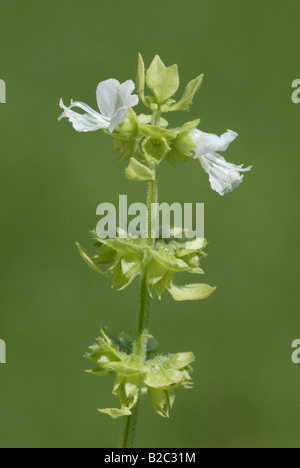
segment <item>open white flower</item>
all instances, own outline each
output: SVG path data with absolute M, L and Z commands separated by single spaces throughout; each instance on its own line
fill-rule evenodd
M 244 176 L 240 173 L 251 170 L 252 166 L 245 168 L 241 165 L 239 166 L 228 162 L 221 156 L 216 151 L 225 151 L 229 146 L 232 141 L 236 139 L 238 135 L 236 132 L 229 130 L 219 137 L 217 135 L 205 133 L 197 129 L 192 131 L 192 136 L 196 145 L 195 151 L 196 153 L 195 158 L 199 160 L 203 168 L 208 175 L 212 189 L 219 193 L 222 196 L 232 191 L 241 184 Z
M 138 104 L 139 100 L 138 95 L 132 95 L 135 85 L 131 79 L 121 84 L 116 79 L 110 79 L 99 83 L 96 93 L 98 106 L 100 110 L 100 113 L 94 110 L 84 103 L 79 101 L 71 102 L 70 106 L 66 107 L 61 98 L 60 106 L 64 111 L 58 120 L 66 117 L 72 124 L 74 129 L 80 132 L 94 131 L 105 128 L 108 128 L 110 132 L 113 132 L 127 116 L 128 110 Z M 79 108 L 86 112 L 84 114 L 73 111 L 72 108 Z

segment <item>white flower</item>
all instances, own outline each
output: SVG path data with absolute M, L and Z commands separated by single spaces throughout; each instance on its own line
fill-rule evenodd
M 126 117 L 130 108 L 138 104 L 139 100 L 138 95 L 132 95 L 135 85 L 131 79 L 121 84 L 116 79 L 110 79 L 99 83 L 96 93 L 98 106 L 100 110 L 100 113 L 94 110 L 84 103 L 79 101 L 73 102 L 72 100 L 70 106 L 66 107 L 61 98 L 60 106 L 64 111 L 58 120 L 67 117 L 72 124 L 74 129 L 80 132 L 94 131 L 105 128 L 109 128 L 109 132 L 113 132 Z M 84 114 L 72 111 L 73 108 L 79 108 L 86 112 Z
M 252 166 L 245 168 L 242 165 L 238 166 L 228 162 L 221 156 L 216 151 L 225 151 L 229 146 L 232 141 L 236 139 L 238 135 L 236 132 L 229 130 L 219 137 L 217 135 L 205 133 L 197 129 L 192 131 L 192 136 L 196 145 L 195 151 L 196 153 L 195 158 L 199 159 L 202 166 L 205 171 L 209 176 L 211 187 L 222 196 L 227 193 L 231 192 L 240 185 L 244 176 L 240 173 L 251 170 Z

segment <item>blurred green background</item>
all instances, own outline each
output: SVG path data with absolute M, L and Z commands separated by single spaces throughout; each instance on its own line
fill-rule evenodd
M 117 156 L 110 154 L 110 140 L 100 132 L 81 134 L 74 131 L 66 120 L 58 124 L 59 98 L 81 100 L 96 108 L 95 90 L 99 81 L 113 77 L 123 81 L 136 76 L 138 51 L 142 52 L 147 65 L 157 52 L 167 64 L 179 63 L 182 86 L 201 72 L 205 73 L 205 80 L 190 112 L 173 115 L 173 124 L 202 117 L 201 130 L 220 134 L 229 127 L 241 135 L 225 154 L 228 161 L 255 165 L 239 189 L 223 198 L 210 189 L 208 178 L 197 163 L 192 161 L 176 170 L 163 163 L 160 172 L 160 201 L 204 202 L 206 207 L 206 236 L 209 241 L 205 281 L 219 288 L 209 300 L 196 303 L 176 304 L 167 295 L 152 305 L 151 330 L 161 344 L 161 352 L 195 351 L 194 390 L 179 391 L 170 420 L 161 419 L 152 409 L 148 400 L 143 400 L 136 442 L 137 447 L 300 447 L 300 367 L 291 363 L 291 342 L 300 337 L 298 300 L 299 228 L 299 139 L 300 107 L 291 102 L 291 82 L 300 76 L 299 54 L 300 40 L 299 18 L 300 4 L 298 0 L 185 0 L 118 1 L 114 0 L 0 0 L 0 77 L 7 83 L 7 104 L 0 104 L 1 137 L 0 141 L 1 283 L 0 337 L 7 343 L 7 364 L 0 366 L 0 447 L 116 447 L 120 423 L 96 412 L 97 407 L 117 406 L 118 400 L 111 393 L 113 378 L 96 378 L 83 373 L 90 365 L 82 356 L 97 335 L 102 323 L 116 331 L 134 328 L 137 304 L 138 284 L 123 292 L 111 290 L 109 281 L 100 278 L 84 265 L 76 250 L 76 240 L 89 248 L 88 231 L 96 225 L 95 207 L 102 202 L 117 202 L 119 194 L 128 194 L 130 201 L 145 201 L 145 185 L 124 179 L 124 166 L 117 165 Z

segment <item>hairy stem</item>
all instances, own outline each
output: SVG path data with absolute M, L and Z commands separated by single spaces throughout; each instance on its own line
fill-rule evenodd
M 147 287 L 147 259 L 145 259 L 145 265 L 143 270 L 141 282 L 140 297 L 135 344 L 133 352 L 137 357 L 140 364 L 144 364 L 146 358 L 148 335 L 148 330 L 150 306 L 150 296 Z M 141 390 L 141 382 L 140 385 L 138 401 L 132 411 L 132 415 L 124 417 L 123 427 L 122 428 L 119 445 L 120 448 L 132 448 L 134 443 L 135 431 L 137 422 L 140 396 Z M 148 193 L 148 235 L 149 243 L 154 248 L 155 240 L 152 235 L 152 204 L 157 203 L 157 170 L 155 180 L 149 182 Z

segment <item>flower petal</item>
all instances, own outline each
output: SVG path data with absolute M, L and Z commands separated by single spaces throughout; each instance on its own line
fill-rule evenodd
M 220 136 L 220 137 L 214 134 L 209 134 L 201 131 L 195 128 L 191 133 L 194 140 L 197 146 L 195 152 L 196 150 L 196 157 L 209 153 L 213 153 L 217 151 L 225 151 L 228 147 L 231 142 L 237 138 L 238 134 L 232 130 L 228 130 L 227 132 Z
M 135 83 L 131 80 L 127 80 L 127 81 L 121 84 L 119 90 L 120 99 L 122 103 L 122 107 L 126 107 L 129 108 L 133 107 L 137 105 L 139 101 L 139 99 L 137 95 L 131 95 L 135 88 Z
M 202 155 L 198 158 L 202 166 L 206 173 L 208 173 L 210 182 L 212 188 L 222 196 L 226 194 L 231 192 L 240 185 L 244 177 L 241 172 L 251 171 L 252 166 L 245 168 L 236 165 L 228 162 L 221 156 L 216 153 L 209 153 L 205 155 Z
M 65 106 L 62 99 L 60 101 L 60 106 L 64 111 L 58 120 L 60 121 L 63 118 L 67 118 L 72 123 L 73 127 L 76 131 L 81 132 L 95 131 L 102 128 L 108 128 L 110 123 L 109 119 L 104 117 L 85 104 L 78 101 L 74 102 L 72 101 L 70 106 L 68 107 Z M 84 114 L 78 113 L 71 110 L 73 107 L 77 107 L 87 112 Z
M 127 116 L 129 109 L 126 107 L 121 108 L 117 109 L 115 113 L 111 119 L 111 122 L 109 126 L 109 131 L 112 132 L 117 129 L 121 122 L 122 123 L 124 121 Z
M 100 110 L 103 115 L 107 117 L 112 118 L 115 113 L 117 108 L 122 106 L 118 104 L 119 92 L 120 84 L 118 80 L 112 79 L 107 80 L 99 83 L 98 87 L 96 92 L 98 105 Z

